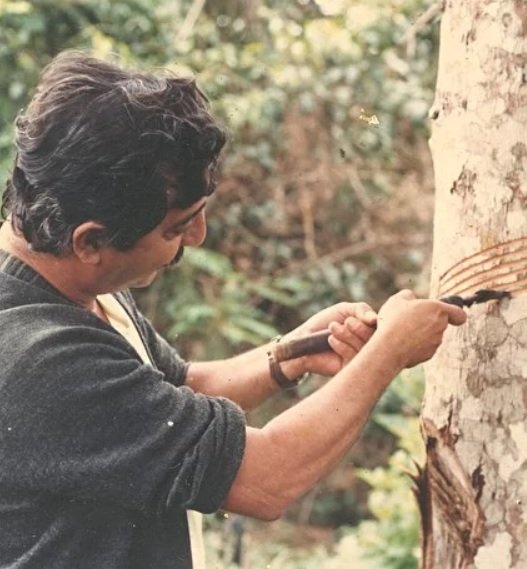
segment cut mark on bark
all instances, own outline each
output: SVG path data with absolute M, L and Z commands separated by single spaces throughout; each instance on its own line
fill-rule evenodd
M 489 288 L 514 291 L 524 290 L 527 286 L 527 275 L 525 269 L 527 265 L 527 237 L 501 243 L 485 249 L 458 262 L 440 276 L 439 281 L 439 296 L 446 296 L 454 293 L 459 294 L 483 288 Z
M 412 491 L 416 499 L 420 514 L 421 530 L 421 550 L 423 559 L 422 568 L 431 567 L 433 562 L 432 553 L 433 553 L 432 530 L 432 514 L 430 504 L 431 497 L 429 492 L 426 465 L 423 467 L 414 462 L 417 471 L 416 474 L 409 474 L 414 483 Z
M 455 567 L 468 567 L 473 561 L 480 546 L 484 543 L 485 527 L 485 517 L 478 502 L 485 484 L 485 480 L 480 467 L 476 468 L 471 476 L 468 475 L 454 448 L 455 441 L 449 433 L 449 427 L 438 429 L 430 419 L 423 418 L 423 428 L 426 439 L 427 458 L 425 467 L 418 472 L 415 491 L 422 517 L 423 569 L 437 568 L 432 539 L 432 524 L 437 524 L 441 527 L 435 529 L 434 533 L 441 533 L 448 545 L 449 552 L 457 552 L 456 556 L 460 561 Z
M 484 477 L 482 473 L 482 467 L 480 464 L 473 472 L 471 476 L 472 485 L 476 492 L 475 501 L 478 502 L 481 496 L 485 482 Z

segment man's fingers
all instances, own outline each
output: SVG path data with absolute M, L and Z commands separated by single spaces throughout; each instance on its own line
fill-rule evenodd
M 449 325 L 450 324 L 458 326 L 464 323 L 467 318 L 467 314 L 461 307 L 451 304 L 442 302 L 442 307 L 447 313 Z M 389 300 L 390 301 L 398 299 L 408 301 L 417 300 L 417 298 L 413 291 L 407 289 L 403 289 L 392 296 Z
M 416 299 L 416 296 L 414 292 L 409 289 L 404 289 L 398 292 L 399 293 L 394 294 L 392 298 L 398 298 L 396 297 L 406 300 L 411 300 Z
M 329 326 L 331 333 L 329 339 L 329 343 L 334 352 L 341 358 L 343 362 L 347 362 L 354 358 L 368 340 L 369 340 L 375 329 L 373 325 L 369 325 L 356 316 L 349 316 L 343 323 L 337 322 L 332 322 Z M 372 310 L 366 304 L 362 311 L 365 314 Z M 374 312 L 372 317 L 370 315 L 370 320 L 376 321 L 376 316 Z
M 348 317 L 343 325 L 334 321 L 329 327 L 333 337 L 343 344 L 346 344 L 350 346 L 357 352 L 361 349 L 364 344 L 369 340 L 374 331 L 374 327 L 366 324 L 360 320 L 354 317 Z
M 359 303 L 356 307 L 355 313 L 355 317 L 365 323 L 369 326 L 374 326 L 377 321 L 377 314 L 368 304 L 364 303 Z
M 355 357 L 365 343 L 355 341 L 352 343 L 343 341 L 332 335 L 329 338 L 329 343 L 333 351 L 345 362 L 349 361 Z

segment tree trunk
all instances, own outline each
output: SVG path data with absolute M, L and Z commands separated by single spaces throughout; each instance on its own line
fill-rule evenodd
M 426 465 L 418 482 L 423 518 L 423 569 L 526 569 L 527 565 L 527 299 L 523 292 L 527 285 L 527 1 L 523 0 L 446 0 L 443 14 L 436 99 L 429 115 L 434 121 L 430 144 L 434 163 L 436 188 L 432 296 L 472 293 L 485 287 L 512 291 L 513 299 L 470 307 L 467 325 L 446 331 L 444 344 L 426 368 L 427 384 L 421 422 L 427 450 Z

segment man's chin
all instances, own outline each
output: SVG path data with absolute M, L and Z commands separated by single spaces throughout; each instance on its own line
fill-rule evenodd
M 147 287 L 153 282 L 157 275 L 158 271 L 156 269 L 156 271 L 152 273 L 147 276 L 132 282 L 129 286 L 131 288 L 143 288 Z
M 178 251 L 176 255 L 172 261 L 170 262 L 168 266 L 170 267 L 174 267 L 175 266 L 180 262 L 183 257 L 185 250 L 184 246 L 183 248 L 182 246 Z

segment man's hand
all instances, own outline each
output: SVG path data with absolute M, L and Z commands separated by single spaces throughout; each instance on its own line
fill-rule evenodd
M 355 356 L 369 339 L 375 330 L 377 315 L 367 303 L 350 303 L 342 302 L 325 309 L 310 318 L 302 325 L 286 336 L 284 340 L 296 338 L 314 332 L 325 329 L 330 329 L 331 334 L 328 341 L 333 351 L 326 352 L 303 357 L 302 360 L 305 371 L 327 375 L 335 375 L 348 362 Z
M 466 321 L 467 316 L 462 308 L 436 300 L 416 299 L 414 293 L 409 290 L 403 290 L 389 298 L 379 311 L 377 323 L 378 329 L 377 334 L 382 334 L 391 349 L 396 349 L 405 367 L 412 367 L 431 358 L 435 353 L 442 341 L 443 334 L 449 323 L 458 326 Z

